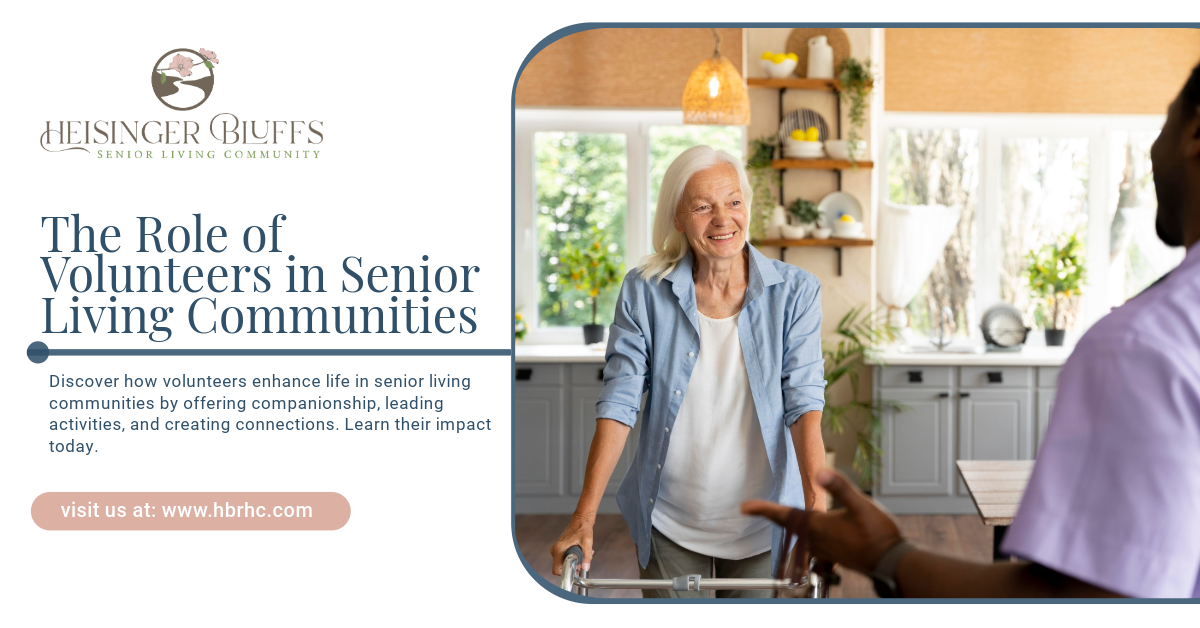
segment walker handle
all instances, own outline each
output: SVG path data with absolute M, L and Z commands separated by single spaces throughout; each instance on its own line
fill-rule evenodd
M 575 583 L 576 569 L 583 561 L 583 553 L 580 546 L 576 545 L 569 547 L 563 556 L 562 573 L 562 578 L 560 586 L 563 590 L 573 591 Z

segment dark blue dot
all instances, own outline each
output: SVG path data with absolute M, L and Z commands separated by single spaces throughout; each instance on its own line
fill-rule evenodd
M 110 296 L 110 302 L 114 302 L 118 299 L 117 298 L 116 296 Z
M 44 363 L 49 358 L 49 351 L 48 347 L 44 342 L 36 341 L 31 343 L 27 349 L 27 356 L 30 361 L 36 364 Z

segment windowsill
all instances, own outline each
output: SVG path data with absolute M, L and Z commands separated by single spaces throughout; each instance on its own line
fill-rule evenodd
M 591 345 L 575 344 L 526 344 L 520 341 L 516 347 L 515 362 L 523 363 L 604 363 L 606 343 L 599 343 Z

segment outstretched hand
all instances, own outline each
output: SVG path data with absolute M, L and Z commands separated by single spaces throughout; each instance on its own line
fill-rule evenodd
M 832 494 L 842 506 L 827 513 L 811 512 L 808 536 L 809 551 L 820 559 L 841 564 L 860 572 L 869 574 L 886 551 L 902 539 L 895 521 L 842 474 L 831 469 L 824 469 L 816 475 L 816 481 Z M 742 513 L 766 517 L 783 526 L 791 508 L 763 500 L 750 500 L 742 504 Z

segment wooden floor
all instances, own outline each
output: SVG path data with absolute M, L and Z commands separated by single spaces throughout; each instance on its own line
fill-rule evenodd
M 903 535 L 918 547 L 977 562 L 990 562 L 992 549 L 992 529 L 982 524 L 977 515 L 897 515 Z M 599 515 L 594 530 L 595 555 L 592 562 L 590 575 L 599 578 L 639 578 L 636 550 L 625 523 L 620 515 Z M 556 580 L 551 574 L 550 546 L 564 530 L 569 520 L 568 515 L 517 515 L 516 520 L 516 535 L 519 547 L 529 564 L 540 574 L 556 586 Z M 843 583 L 832 589 L 832 597 L 849 598 L 875 597 L 871 582 L 864 576 L 839 568 Z M 640 591 L 592 591 L 592 597 L 640 597 Z

